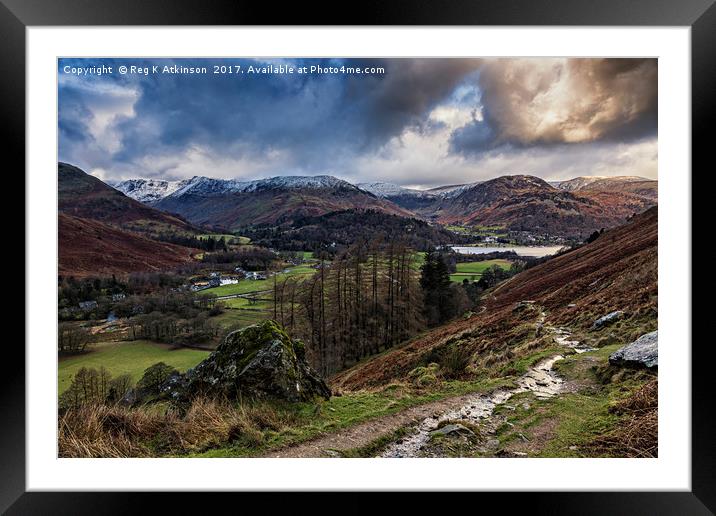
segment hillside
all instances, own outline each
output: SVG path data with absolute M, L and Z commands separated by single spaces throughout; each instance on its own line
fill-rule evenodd
M 390 214 L 410 216 L 410 212 L 342 180 L 329 176 L 287 176 L 261 180 L 245 182 L 204 178 L 195 178 L 188 184 L 156 203 L 156 207 L 169 212 L 177 213 L 194 223 L 232 230 L 241 226 L 263 224 L 286 224 L 302 217 L 320 216 L 330 212 L 352 209 L 357 210 L 375 210 Z
M 503 226 L 514 231 L 525 231 L 583 238 L 595 230 L 617 226 L 625 221 L 627 217 L 640 212 L 655 204 L 655 200 L 621 191 L 597 190 L 572 192 L 554 187 L 537 177 L 522 175 L 504 176 L 469 187 L 453 198 L 442 200 L 435 208 L 432 217 L 442 224 L 460 224 L 470 226 Z
M 158 242 L 95 220 L 78 218 L 64 213 L 58 213 L 58 240 L 59 246 L 58 275 L 78 277 L 105 275 L 150 271 L 166 271 L 191 260 L 191 254 L 195 251 L 184 247 Z
M 582 192 L 587 191 L 599 191 L 626 192 L 644 196 L 649 198 L 656 199 L 658 191 L 658 181 L 652 180 L 638 176 L 588 176 L 574 178 L 566 181 L 556 182 L 555 186 L 560 189 L 573 192 L 578 191 Z
M 383 385 L 402 378 L 418 365 L 436 360 L 452 346 L 459 346 L 472 355 L 472 368 L 488 367 L 492 371 L 500 371 L 501 367 L 523 354 L 536 352 L 554 345 L 550 339 L 540 340 L 533 329 L 542 317 L 554 325 L 570 326 L 575 334 L 596 348 L 604 344 L 602 335 L 590 329 L 597 317 L 619 310 L 625 313 L 625 323 L 611 335 L 611 342 L 627 341 L 655 328 L 657 315 L 657 235 L 658 213 L 656 208 L 652 208 L 621 226 L 605 232 L 592 243 L 549 260 L 515 276 L 488 293 L 484 302 L 484 311 L 465 320 L 460 320 L 438 328 L 411 341 L 401 348 L 387 352 L 337 375 L 332 380 L 333 387 L 342 390 L 355 390 Z
M 426 250 L 442 244 L 461 243 L 461 237 L 450 232 L 437 225 L 431 225 L 423 220 L 405 217 L 374 210 L 343 210 L 322 215 L 297 218 L 290 224 L 280 228 L 269 226 L 256 226 L 244 228 L 241 233 L 250 238 L 254 244 L 285 250 L 306 250 L 333 249 L 348 246 L 363 239 L 367 241 L 381 238 L 387 241 L 392 239 L 404 241 L 411 247 L 418 250 Z
M 65 163 L 58 163 L 58 208 L 60 212 L 76 217 L 95 220 L 144 233 L 165 232 L 191 232 L 196 229 L 189 223 L 174 215 L 157 210 L 131 198 L 78 168 Z

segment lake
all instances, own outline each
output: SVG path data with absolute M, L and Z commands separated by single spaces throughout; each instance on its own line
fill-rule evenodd
M 564 246 L 476 246 L 449 246 L 456 252 L 462 254 L 485 254 L 497 252 L 504 252 L 513 251 L 520 256 L 538 257 L 538 258 L 555 254 Z

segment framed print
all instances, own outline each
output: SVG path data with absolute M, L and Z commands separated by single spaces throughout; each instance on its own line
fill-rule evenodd
M 587 2 L 417 3 L 363 10 L 349 21 L 271 13 L 263 5 L 218 3 L 210 10 L 189 3 L 168 13 L 156 2 L 117 12 L 112 4 L 3 2 L 3 108 L 7 146 L 26 174 L 26 336 L 24 353 L 12 348 L 4 393 L 3 508 L 18 514 L 48 511 L 90 512 L 98 503 L 124 511 L 147 502 L 116 491 L 410 491 L 531 492 L 513 500 L 530 508 L 538 499 L 559 512 L 652 512 L 709 514 L 716 505 L 710 487 L 714 480 L 708 346 L 692 346 L 692 171 L 706 163 L 706 128 L 713 117 L 713 5 L 709 1 L 652 7 L 646 2 L 612 2 L 597 9 Z

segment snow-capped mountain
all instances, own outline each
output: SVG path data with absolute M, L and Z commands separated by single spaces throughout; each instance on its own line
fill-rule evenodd
M 267 189 L 308 189 L 331 188 L 346 188 L 356 190 L 356 186 L 332 176 L 322 175 L 320 176 L 281 176 L 265 179 L 242 181 L 234 179 L 219 179 L 200 176 L 195 176 L 190 179 L 171 181 L 151 179 L 131 179 L 108 184 L 129 197 L 144 203 L 153 204 L 169 196 L 180 197 L 187 194 L 208 195 L 220 195 L 228 193 L 245 193 L 259 191 Z
M 197 176 L 156 203 L 156 207 L 165 211 L 178 214 L 197 224 L 214 225 L 232 229 L 251 224 L 276 224 L 287 223 L 301 217 L 321 215 L 330 212 L 346 210 L 375 210 L 408 217 L 411 213 L 395 204 L 374 195 L 350 183 L 332 176 L 320 175 L 316 176 L 281 176 L 249 181 L 218 179 Z
M 411 196 L 435 198 L 435 194 L 426 191 L 402 187 L 392 183 L 375 182 L 373 183 L 356 183 L 358 187 L 375 195 L 382 198 L 387 198 L 405 195 Z
M 189 180 L 180 188 L 170 194 L 174 199 L 188 194 L 201 195 L 221 195 L 229 193 L 247 193 L 268 190 L 330 189 L 341 188 L 353 190 L 359 189 L 350 183 L 328 175 L 320 175 L 318 176 L 280 176 L 264 179 L 245 181 L 241 181 L 233 179 L 217 179 L 200 176 L 196 176 Z
M 438 197 L 442 199 L 448 199 L 455 198 L 464 192 L 477 185 L 482 182 L 474 182 L 472 183 L 456 185 L 450 185 L 438 187 L 428 190 L 428 192 L 433 194 Z
M 558 182 L 554 181 L 549 183 L 557 188 L 568 191 L 575 191 L 600 183 L 604 184 L 606 186 L 612 186 L 616 184 L 631 183 L 649 181 L 648 179 L 638 176 L 581 176 L 572 179 Z
M 131 179 L 109 184 L 111 186 L 128 196 L 138 201 L 149 204 L 156 202 L 181 188 L 191 180 L 185 180 L 173 181 L 150 179 Z

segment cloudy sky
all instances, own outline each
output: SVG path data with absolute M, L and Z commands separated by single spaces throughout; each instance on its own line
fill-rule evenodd
M 105 181 L 138 177 L 176 179 L 202 175 L 213 177 L 251 179 L 281 175 L 333 175 L 354 182 L 382 181 L 421 188 L 478 181 L 508 174 L 530 174 L 553 180 L 585 175 L 635 175 L 657 178 L 657 63 L 655 59 L 524 59 L 219 59 L 60 59 L 58 70 L 59 100 L 59 160 L 77 165 Z M 384 68 L 373 73 L 311 73 L 310 66 Z M 162 73 L 164 66 L 207 67 L 207 74 Z M 293 66 L 294 73 L 250 73 L 249 68 L 269 66 Z M 149 74 L 118 73 L 122 66 L 149 67 Z M 240 73 L 213 74 L 213 65 L 229 65 Z M 98 76 L 91 68 L 105 65 L 113 70 Z M 308 73 L 297 73 L 301 67 L 308 67 Z

